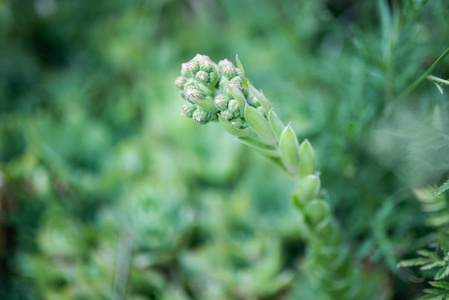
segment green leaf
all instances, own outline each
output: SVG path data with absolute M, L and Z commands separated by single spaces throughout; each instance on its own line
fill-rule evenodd
M 248 86 L 251 92 L 256 98 L 260 103 L 266 114 L 267 113 L 271 110 L 271 105 L 268 99 L 260 92 L 256 89 L 250 84 L 248 82 Z
M 442 259 L 436 254 L 430 251 L 426 250 L 419 250 L 418 249 L 417 254 L 421 256 L 428 257 L 436 261 L 438 261 Z
M 284 126 L 282 122 L 274 111 L 271 109 L 268 115 L 268 118 L 270 126 L 273 131 L 277 137 L 279 139 L 281 135 L 284 128 Z
M 433 193 L 431 197 L 433 198 L 436 197 L 444 192 L 449 189 L 449 180 L 448 180 L 443 184 Z
M 231 82 L 227 84 L 227 88 L 228 90 L 231 94 L 237 101 L 239 105 L 240 111 L 240 113 L 242 116 L 246 105 L 246 99 L 245 97 L 239 88 L 238 88 Z
M 250 138 L 240 137 L 236 139 L 236 140 L 258 151 L 264 155 L 271 157 L 278 157 L 281 155 L 280 154 L 274 147 L 266 145 L 257 140 Z
M 225 118 L 224 118 L 220 115 L 218 115 L 220 123 L 221 123 L 224 129 L 233 135 L 239 137 L 246 137 L 251 136 L 255 134 L 250 128 L 239 129 L 235 127 Z
M 444 281 L 431 281 L 428 283 L 434 287 L 441 288 L 447 290 L 449 290 L 449 283 Z
M 238 67 L 242 73 L 242 76 L 244 76 L 244 69 L 239 59 L 238 54 L 236 56 L 236 60 Z
M 271 129 L 268 122 L 258 111 L 258 110 L 246 104 L 245 111 L 245 118 L 249 125 L 259 136 L 266 144 L 271 145 L 276 145 L 277 141 L 276 137 Z
M 314 151 L 312 146 L 307 139 L 305 140 L 304 140 L 300 147 L 300 160 L 299 167 L 300 165 L 299 173 L 301 178 L 314 173 Z
M 214 103 L 214 101 L 201 99 L 200 99 L 193 101 L 193 102 L 204 109 L 214 113 L 218 112 L 218 110 Z
M 407 267 L 423 265 L 427 264 L 433 261 L 428 258 L 414 258 L 416 259 L 403 260 L 398 263 L 398 267 Z
M 435 276 L 435 278 L 436 280 L 440 280 L 447 277 L 449 274 L 449 264 L 446 264 L 445 267 L 441 268 L 437 273 Z
M 283 131 L 280 138 L 280 148 L 281 158 L 284 164 L 291 174 L 297 174 L 299 170 L 299 144 L 297 140 L 296 135 L 289 124 Z

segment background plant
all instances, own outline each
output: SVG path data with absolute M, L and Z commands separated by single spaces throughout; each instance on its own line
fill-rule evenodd
M 314 145 L 321 177 L 330 195 L 330 204 L 342 226 L 355 260 L 361 260 L 369 268 L 378 268 L 390 275 L 383 286 L 392 299 L 410 299 L 427 285 L 412 283 L 412 270 L 395 268 L 399 258 L 410 258 L 436 238 L 411 190 L 431 184 L 442 184 L 448 177 L 447 126 L 435 127 L 435 119 L 447 124 L 447 93 L 441 95 L 432 82 L 424 82 L 386 115 L 387 106 L 427 69 L 447 47 L 447 1 L 432 0 L 418 10 L 422 1 L 406 1 L 391 5 L 382 1 L 257 1 L 186 1 L 160 1 L 139 2 L 105 1 L 0 1 L 0 91 L 1 245 L 0 291 L 12 299 L 66 299 L 122 295 L 125 281 L 127 298 L 174 299 L 239 299 L 235 283 L 205 278 L 203 271 L 188 266 L 188 258 L 197 252 L 209 270 L 233 272 L 243 265 L 262 265 L 262 261 L 278 261 L 276 271 L 289 273 L 304 256 L 297 217 L 286 200 L 295 184 L 274 166 L 234 142 L 218 125 L 199 127 L 174 113 L 180 102 L 171 80 L 179 73 L 179 65 L 200 51 L 215 59 L 240 54 L 249 77 L 256 87 L 263 87 L 268 99 L 276 99 L 276 110 L 281 120 L 291 120 L 299 141 L 307 137 Z M 314 299 L 303 277 L 297 276 L 290 285 L 292 297 Z M 255 241 L 226 251 L 228 237 Z M 449 77 L 445 60 L 431 74 L 444 80 Z M 131 252 L 121 245 L 130 243 L 119 232 L 134 231 Z M 253 245 L 268 245 L 276 249 L 254 255 Z M 129 217 L 151 210 L 141 223 Z M 227 211 L 219 222 L 213 211 Z M 217 257 L 214 246 L 225 252 Z M 211 224 L 222 224 L 220 232 Z M 67 219 L 68 227 L 58 225 Z M 268 297 L 286 297 L 283 293 Z M 160 228 L 170 228 L 169 234 Z

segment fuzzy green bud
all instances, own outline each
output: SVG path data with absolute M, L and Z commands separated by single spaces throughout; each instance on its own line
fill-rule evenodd
M 236 128 L 238 128 L 238 129 L 242 127 L 243 123 L 243 119 L 239 118 L 235 118 L 231 120 L 230 119 L 230 124 Z
M 184 104 L 181 109 L 182 110 L 181 115 L 186 116 L 188 118 L 192 118 L 194 112 L 197 108 L 196 105 L 195 105 L 188 103 L 186 104 Z
M 227 62 L 222 63 L 220 69 L 220 70 L 223 75 L 224 76 L 228 78 L 232 78 L 237 75 L 237 71 L 235 67 L 230 61 L 226 60 L 225 61 Z
M 185 77 L 181 76 L 177 77 L 175 81 L 175 85 L 178 90 L 180 90 L 184 89 L 184 85 L 186 84 L 187 80 Z
M 222 111 L 220 112 L 222 113 L 220 113 L 222 117 L 229 120 L 233 118 L 234 118 L 234 114 L 230 111 L 228 110 L 230 109 L 226 109 Z
M 182 64 L 181 73 L 182 76 L 187 77 L 192 77 L 199 71 L 199 67 L 198 62 L 194 61 L 190 61 L 186 63 L 184 63 Z
M 214 98 L 214 102 L 216 106 L 219 110 L 223 110 L 227 109 L 229 101 L 230 101 L 229 97 L 223 94 L 219 94 Z
M 208 122 L 212 119 L 212 113 L 200 107 L 199 107 L 193 112 L 192 119 L 196 122 L 201 124 L 205 124 Z
M 239 114 L 239 105 L 237 101 L 233 99 L 234 100 L 230 100 L 228 105 L 228 109 L 231 113 L 236 114 L 236 113 Z
M 205 93 L 200 89 L 196 87 L 192 86 L 185 89 L 185 99 L 189 102 L 193 104 L 194 104 L 196 100 L 200 100 L 205 98 Z
M 240 76 L 236 76 L 230 80 L 230 82 L 234 82 L 239 84 L 241 87 L 243 84 L 243 78 Z
M 195 61 L 200 62 L 198 61 L 205 60 L 210 60 L 210 58 L 206 55 L 196 54 L 196 56 L 191 60 Z
M 195 76 L 195 79 L 204 84 L 205 83 L 207 83 L 209 79 L 209 76 L 207 72 L 203 71 L 202 72 L 201 70 L 197 72 Z

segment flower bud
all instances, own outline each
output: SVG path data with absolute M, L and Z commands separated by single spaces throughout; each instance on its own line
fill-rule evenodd
M 199 82 L 203 83 L 203 84 L 208 82 L 209 78 L 209 76 L 207 72 L 203 71 L 202 72 L 201 70 L 196 73 L 195 77 Z
M 231 113 L 236 114 L 234 113 L 239 113 L 239 105 L 237 101 L 233 99 L 234 100 L 230 100 L 228 105 L 228 109 Z
M 240 76 L 236 76 L 229 81 L 237 83 L 241 86 L 243 85 L 243 78 Z
M 179 76 L 175 81 L 175 85 L 178 90 L 182 90 L 187 81 L 185 77 L 181 76 Z
M 193 113 L 192 117 L 194 121 L 198 123 L 203 124 L 207 123 L 212 117 L 212 113 L 200 107 L 198 107 Z
M 224 110 L 220 112 L 222 113 L 220 113 L 222 117 L 229 120 L 233 118 L 234 118 L 234 114 L 227 109 Z
M 235 118 L 231 120 L 230 121 L 231 125 L 238 129 L 242 127 L 243 123 L 243 120 L 240 118 Z
M 225 86 L 223 90 L 225 95 L 229 96 L 227 97 L 232 97 L 232 95 L 230 91 L 230 88 L 233 88 L 237 90 L 241 91 L 242 87 L 238 83 L 229 81 Z
M 199 61 L 198 60 L 200 70 L 207 72 L 217 71 L 216 70 L 216 69 L 213 62 L 209 59 L 203 59 Z
M 191 60 L 195 61 L 200 62 L 198 61 L 205 60 L 210 60 L 210 58 L 208 56 L 199 54 L 195 54 L 197 55 Z
M 228 104 L 230 100 L 227 96 L 223 94 L 220 94 L 216 96 L 214 100 L 215 100 L 214 102 L 216 106 L 219 110 L 223 110 L 227 109 L 228 105 Z
M 182 76 L 187 77 L 192 77 L 199 71 L 199 67 L 198 62 L 194 61 L 190 61 L 186 63 L 184 63 L 182 64 L 181 73 Z
M 237 70 L 236 69 L 233 65 L 233 64 L 229 62 L 228 64 L 224 64 L 220 70 L 222 74 L 228 78 L 232 78 L 237 74 Z
M 186 116 L 188 118 L 192 118 L 194 112 L 197 108 L 196 105 L 195 105 L 188 103 L 186 104 L 184 104 L 181 109 L 182 110 L 181 115 Z
M 257 108 L 258 107 L 261 105 L 260 103 L 254 95 L 250 94 L 249 95 L 247 98 L 247 100 L 248 104 L 252 106 Z
M 193 104 L 196 101 L 194 100 L 204 99 L 205 97 L 205 96 L 204 92 L 200 89 L 196 87 L 188 87 L 185 91 L 185 99 L 189 102 Z

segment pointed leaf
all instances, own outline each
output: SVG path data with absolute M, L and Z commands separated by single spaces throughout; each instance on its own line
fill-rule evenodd
M 274 147 L 266 145 L 257 140 L 250 138 L 240 137 L 236 139 L 236 140 L 254 149 L 255 149 L 264 155 L 271 157 L 279 157 L 280 155 L 279 153 Z
M 449 180 L 447 181 L 443 184 L 433 193 L 431 197 L 433 198 L 439 195 L 449 189 Z
M 270 111 L 271 107 L 271 105 L 268 99 L 260 92 L 256 89 L 250 84 L 248 82 L 248 86 L 251 92 L 256 98 L 260 103 L 266 114 Z
M 271 109 L 268 115 L 268 118 L 270 126 L 273 131 L 277 137 L 279 139 L 281 135 L 284 128 L 284 126 L 282 122 L 274 111 Z
M 416 259 L 403 260 L 398 263 L 398 267 L 406 267 L 417 266 L 427 264 L 433 261 L 428 258 L 414 258 Z
M 319 191 L 320 187 L 320 182 L 319 178 L 315 175 L 309 175 L 299 180 L 298 188 L 296 190 L 293 197 L 295 204 L 299 207 L 303 207 L 310 201 L 316 197 Z
M 299 144 L 297 140 L 296 135 L 289 124 L 283 131 L 280 138 L 280 148 L 281 158 L 285 166 L 291 174 L 297 174 L 299 170 L 299 159 L 300 161 L 299 152 Z
M 226 86 L 229 91 L 231 94 L 237 101 L 239 105 L 240 111 L 240 113 L 242 116 L 246 105 L 246 99 L 242 92 L 236 85 L 231 82 L 226 85 Z
M 449 283 L 444 281 L 431 281 L 428 283 L 434 287 L 441 288 L 447 290 L 449 290 Z
M 217 107 L 215 106 L 214 101 L 201 99 L 197 99 L 199 100 L 194 100 L 193 102 L 204 109 L 214 113 L 218 111 Z
M 304 140 L 300 147 L 300 162 L 299 164 L 300 168 L 299 173 L 300 171 L 300 176 L 301 178 L 314 173 L 314 151 L 312 146 L 307 139 L 305 140 Z
M 256 134 L 249 128 L 239 129 L 235 127 L 225 118 L 224 119 L 221 115 L 217 115 L 219 116 L 219 120 L 225 130 L 232 134 L 232 135 L 240 137 L 246 137 Z
M 249 125 L 259 136 L 266 144 L 271 145 L 277 145 L 277 140 L 274 134 L 269 125 L 268 121 L 254 108 L 250 106 L 246 105 L 245 110 L 245 118 Z
M 244 76 L 244 69 L 239 59 L 238 54 L 236 56 L 236 60 L 238 67 L 242 73 L 242 76 Z

